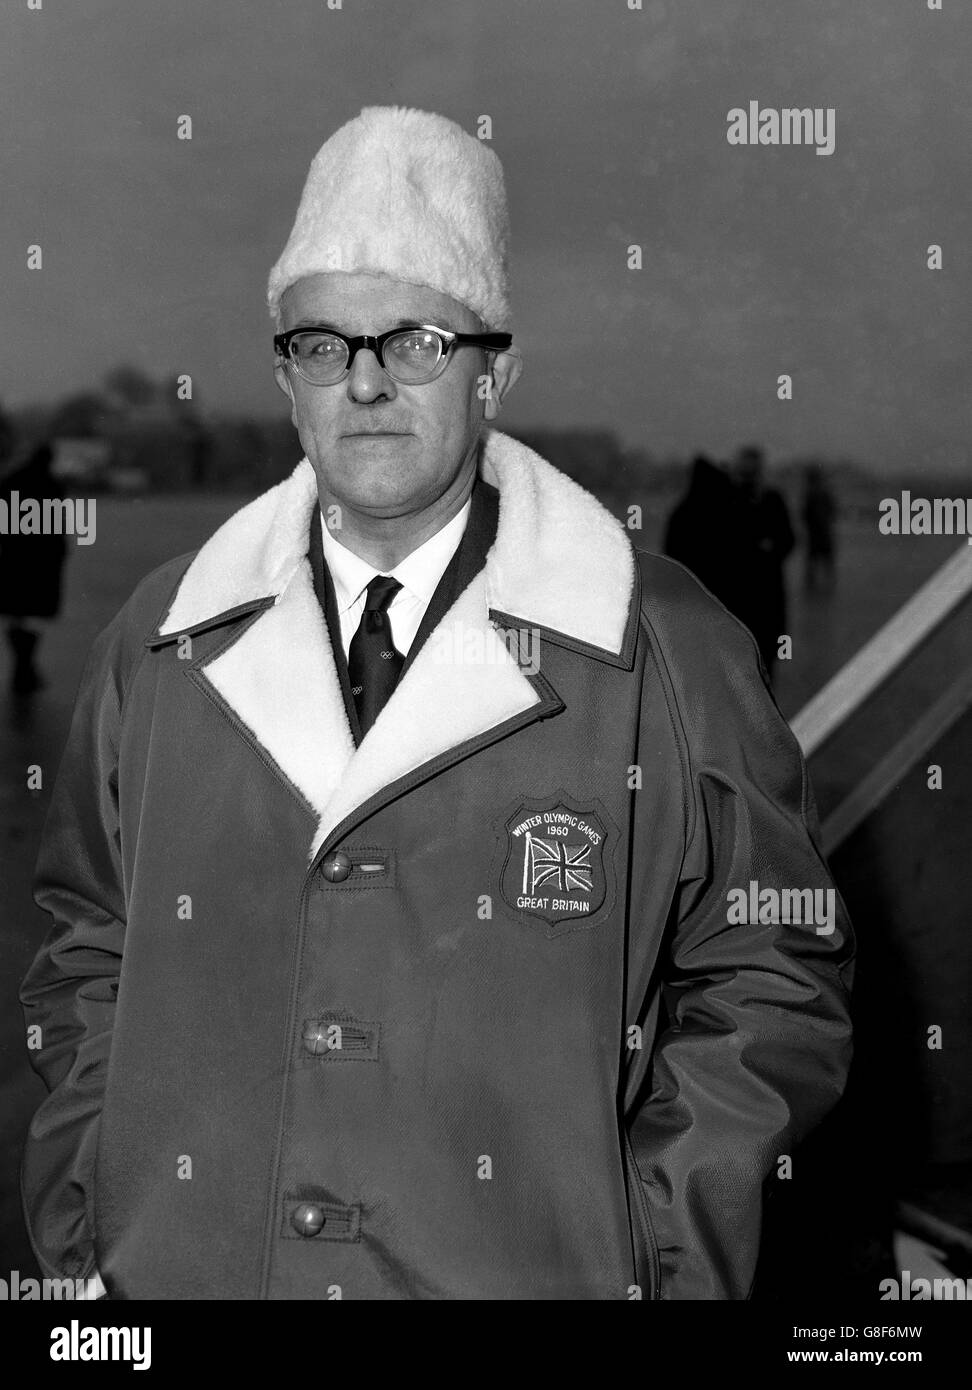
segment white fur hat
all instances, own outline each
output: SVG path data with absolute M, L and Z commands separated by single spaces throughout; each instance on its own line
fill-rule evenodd
M 328 138 L 311 164 L 290 238 L 269 276 L 267 300 L 275 318 L 283 290 L 304 276 L 333 270 L 378 273 L 443 292 L 475 311 L 490 331 L 509 331 L 511 324 L 507 275 L 508 216 L 502 166 L 494 151 L 443 116 L 401 107 L 368 107 Z

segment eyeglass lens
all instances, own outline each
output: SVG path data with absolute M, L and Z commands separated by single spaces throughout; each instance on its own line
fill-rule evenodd
M 424 329 L 407 329 L 385 341 L 382 353 L 382 365 L 393 379 L 403 382 L 421 382 L 433 374 L 443 355 L 444 344 L 438 334 Z M 309 380 L 319 384 L 331 384 L 341 379 L 348 364 L 348 348 L 342 339 L 331 333 L 307 330 L 294 335 L 290 342 L 290 352 L 299 372 Z

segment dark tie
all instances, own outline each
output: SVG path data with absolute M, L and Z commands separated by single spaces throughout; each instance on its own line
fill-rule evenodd
M 359 626 L 351 640 L 348 656 L 349 677 L 362 734 L 369 730 L 395 687 L 405 658 L 394 648 L 387 609 L 392 599 L 402 586 L 394 577 L 376 575 L 367 586 L 366 602 Z

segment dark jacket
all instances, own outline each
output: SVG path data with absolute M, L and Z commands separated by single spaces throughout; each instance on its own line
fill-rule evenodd
M 19 533 L 11 528 L 10 534 L 0 534 L 0 614 L 18 617 L 55 617 L 60 609 L 62 572 L 67 546 L 65 535 L 56 531 L 48 534 L 31 532 Z M 12 509 L 19 515 L 24 502 L 58 501 L 64 497 L 64 488 L 51 471 L 53 452 L 50 444 L 40 444 L 24 463 L 0 479 L 0 498 L 5 502 L 8 514 Z
M 230 519 L 201 550 L 151 574 L 93 646 L 44 836 L 35 895 L 56 923 L 22 988 L 28 1023 L 42 1024 L 44 1048 L 30 1055 L 52 1091 L 32 1123 L 22 1180 L 34 1244 L 46 1270 L 80 1276 L 97 1267 L 114 1297 L 551 1299 L 746 1298 L 755 1274 L 764 1179 L 842 1093 L 850 1055 L 846 984 L 851 935 L 838 900 L 836 929 L 728 921 L 731 889 L 829 888 L 803 759 L 761 678 L 753 639 L 676 563 L 633 552 L 623 528 L 589 495 L 520 444 L 491 432 L 480 469 L 499 494 L 499 531 L 482 568 L 424 642 L 368 736 L 356 748 L 306 550 L 317 485 L 309 463 Z

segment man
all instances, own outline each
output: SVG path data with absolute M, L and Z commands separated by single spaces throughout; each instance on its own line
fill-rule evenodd
M 664 536 L 664 553 L 683 564 L 730 612 L 734 611 L 738 566 L 734 548 L 738 543 L 736 519 L 737 500 L 736 489 L 726 469 L 700 454 L 693 459 L 686 491 L 669 517 Z
M 753 639 L 677 565 L 633 551 L 624 529 L 588 494 L 525 447 L 489 428 L 520 369 L 509 335 L 503 177 L 495 154 L 440 116 L 372 107 L 333 135 L 312 164 L 292 235 L 269 280 L 281 384 L 306 454 L 289 478 L 235 515 L 197 552 L 152 573 L 93 647 L 39 858 L 37 898 L 56 923 L 23 988 L 28 1021 L 43 1029 L 34 1061 L 52 1090 L 34 1120 L 24 1162 L 25 1203 L 41 1263 L 64 1274 L 98 1273 L 120 1298 L 745 1299 L 755 1278 L 763 1180 L 840 1095 L 848 1064 L 848 927 L 838 907 L 827 925 L 740 914 L 738 894 L 830 891 L 801 754 L 761 680 Z
M 57 505 L 64 495 L 64 487 L 52 471 L 54 452 L 50 443 L 42 440 L 20 453 L 12 447 L 15 461 L 8 471 L 3 470 L 5 448 L 0 438 L 0 511 L 5 523 L 0 533 L 0 613 L 4 619 L 11 658 L 10 689 L 16 697 L 29 697 L 46 684 L 36 664 L 38 649 L 43 637 L 45 621 L 56 617 L 61 604 L 62 574 L 68 544 L 62 532 L 20 534 L 7 518 L 18 516 L 22 501 L 29 499 L 42 508 L 47 502 Z
M 832 592 L 836 581 L 836 553 L 835 534 L 838 506 L 822 465 L 810 463 L 804 467 L 801 515 L 805 536 L 804 569 L 804 586 L 807 593 Z
M 734 510 L 736 570 L 733 611 L 754 635 L 767 672 L 772 678 L 779 651 L 780 638 L 787 634 L 787 601 L 784 565 L 796 542 L 785 500 L 780 492 L 764 483 L 764 453 L 757 445 L 739 449 L 734 471 L 739 500 Z

